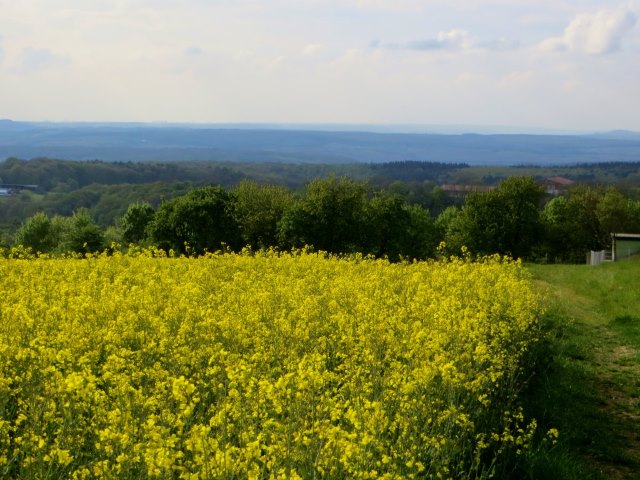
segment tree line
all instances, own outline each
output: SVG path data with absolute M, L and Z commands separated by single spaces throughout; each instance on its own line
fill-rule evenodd
M 310 181 L 299 194 L 285 187 L 244 181 L 235 187 L 205 186 L 191 189 L 186 193 L 162 202 L 155 208 L 148 202 L 132 202 L 114 224 L 104 230 L 95 223 L 86 209 L 78 209 L 70 216 L 48 215 L 40 211 L 29 218 L 18 228 L 13 242 L 40 252 L 92 252 L 104 249 L 112 244 L 154 246 L 177 254 L 196 255 L 222 249 L 238 250 L 248 246 L 254 249 L 270 248 L 289 249 L 307 246 L 333 253 L 359 253 L 396 260 L 433 258 L 437 253 L 458 254 L 464 246 L 471 254 L 481 255 L 497 253 L 535 261 L 560 262 L 582 262 L 587 251 L 608 248 L 612 232 L 640 232 L 640 201 L 628 198 L 615 188 L 580 185 L 557 197 L 549 198 L 532 177 L 511 177 L 501 182 L 495 190 L 470 193 L 460 206 L 451 206 L 435 216 L 421 205 L 409 202 L 391 188 L 375 189 L 369 184 L 346 177 L 332 177 Z
M 355 180 L 366 181 L 376 188 L 389 188 L 409 202 L 419 204 L 436 214 L 454 202 L 437 185 L 445 182 L 448 174 L 466 166 L 462 165 L 447 165 L 430 162 L 397 162 L 385 164 L 348 164 L 340 165 L 304 164 L 242 164 L 227 162 L 191 162 L 153 163 L 132 162 L 110 163 L 98 161 L 70 161 L 41 158 L 26 160 L 12 158 L 0 163 L 0 183 L 38 185 L 37 190 L 0 198 L 0 231 L 14 231 L 25 219 L 43 211 L 50 217 L 57 215 L 69 216 L 79 208 L 87 208 L 98 225 L 106 229 L 125 211 L 128 205 L 137 201 L 148 202 L 156 208 L 163 199 L 184 195 L 193 188 L 209 185 L 220 185 L 227 190 L 248 179 L 263 184 L 281 185 L 299 192 L 313 178 L 324 178 L 334 173 L 338 176 L 347 176 Z
M 484 193 L 474 193 L 467 196 L 461 208 L 451 207 L 442 212 L 437 219 L 450 252 L 456 252 L 464 245 L 473 253 L 481 255 L 495 253 L 505 254 L 533 261 L 559 263 L 583 263 L 587 251 L 607 249 L 611 246 L 611 233 L 640 233 L 640 201 L 629 198 L 614 186 L 594 186 L 579 184 L 560 196 L 550 197 L 546 195 L 544 189 L 537 185 L 532 177 L 512 177 L 500 183 L 497 189 Z
M 40 192 L 69 192 L 92 185 L 145 184 L 160 182 L 204 182 L 228 187 L 238 184 L 241 180 L 252 179 L 260 183 L 273 183 L 293 188 L 300 187 L 314 178 L 325 177 L 332 173 L 361 180 L 369 178 L 373 184 L 386 184 L 394 181 L 446 183 L 451 173 L 470 167 L 466 164 L 448 164 L 435 162 L 413 161 L 378 163 L 366 163 L 333 165 L 329 164 L 272 163 L 266 162 L 246 163 L 214 161 L 202 162 L 131 162 L 75 161 L 46 158 L 36 158 L 29 160 L 9 158 L 0 162 L 0 179 L 6 183 L 38 185 Z

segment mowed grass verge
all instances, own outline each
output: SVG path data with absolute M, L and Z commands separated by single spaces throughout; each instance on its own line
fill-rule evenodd
M 595 267 L 584 265 L 533 265 L 529 267 L 540 288 L 548 292 L 549 306 L 547 317 L 549 337 L 541 356 L 538 374 L 531 381 L 529 390 L 525 393 L 528 414 L 538 419 L 542 426 L 555 426 L 560 432 L 558 444 L 550 450 L 545 448 L 534 453 L 522 474 L 530 478 L 579 479 L 640 479 L 640 258 L 622 262 L 605 264 Z

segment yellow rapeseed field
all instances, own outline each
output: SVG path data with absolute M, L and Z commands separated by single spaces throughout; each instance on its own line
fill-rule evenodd
M 525 423 L 515 402 L 524 356 L 538 337 L 540 302 L 520 264 L 497 257 L 476 262 L 463 259 L 407 264 L 360 258 L 343 259 L 305 252 L 217 254 L 196 258 L 169 258 L 150 250 L 127 254 L 101 255 L 85 258 L 31 258 L 15 253 L 0 257 L 0 478 L 32 479 L 137 478 L 206 479 L 328 478 L 332 479 L 477 478 L 490 475 L 492 463 L 500 452 L 518 453 L 526 449 L 536 423 Z

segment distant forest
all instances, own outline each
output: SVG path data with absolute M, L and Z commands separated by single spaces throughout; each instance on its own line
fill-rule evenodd
M 201 162 L 148 163 L 136 162 L 69 161 L 44 158 L 24 160 L 10 158 L 0 164 L 0 185 L 36 185 L 34 190 L 24 189 L 16 195 L 0 197 L 0 224 L 5 230 L 17 227 L 26 218 L 40 211 L 53 215 L 69 215 L 78 208 L 87 208 L 99 225 L 105 227 L 113 223 L 117 217 L 123 214 L 129 204 L 140 201 L 156 206 L 163 200 L 187 193 L 191 188 L 207 185 L 219 185 L 228 189 L 246 179 L 262 184 L 280 185 L 296 191 L 315 178 L 325 178 L 330 175 L 345 176 L 361 181 L 368 181 L 373 188 L 389 188 L 406 198 L 409 202 L 418 204 L 436 213 L 453 203 L 438 188 L 439 184 L 447 182 L 452 173 L 468 166 L 414 162 L 397 162 L 385 164 L 349 164 L 332 166 L 320 164 Z
M 582 261 L 585 251 L 607 247 L 611 231 L 640 232 L 640 163 L 623 162 L 554 167 L 473 167 L 468 165 L 410 161 L 344 165 L 207 162 L 155 163 L 135 162 L 70 161 L 41 158 L 26 161 L 12 158 L 0 163 L 0 244 L 7 248 L 20 243 L 42 252 L 91 251 L 107 248 L 111 243 L 151 245 L 186 255 L 222 248 L 288 248 L 309 245 L 335 253 L 363 253 L 395 259 L 433 257 L 441 241 L 446 242 L 445 251 L 454 253 L 464 246 L 474 254 L 502 253 L 538 261 Z M 543 186 L 548 177 L 563 177 L 574 182 L 559 195 L 549 195 Z M 464 186 L 472 193 L 463 196 L 446 188 L 452 185 Z M 190 224 L 188 218 L 200 219 Z

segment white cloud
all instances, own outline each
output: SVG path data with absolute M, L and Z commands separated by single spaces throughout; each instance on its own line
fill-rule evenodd
M 36 72 L 59 66 L 63 66 L 70 63 L 70 59 L 66 56 L 54 53 L 53 51 L 47 48 L 39 48 L 27 47 L 22 50 L 20 61 L 20 66 L 23 71 L 28 72 Z
M 322 51 L 325 47 L 323 44 L 317 43 L 313 43 L 305 46 L 303 50 L 303 54 L 306 56 L 311 56 L 316 54 Z
M 447 32 L 439 32 L 436 38 L 428 40 L 425 42 L 415 42 L 412 46 L 412 48 L 419 49 L 469 49 L 472 45 L 471 37 L 468 32 L 462 29 L 453 29 Z
M 486 80 L 485 76 L 481 74 L 474 72 L 470 72 L 466 71 L 461 73 L 455 78 L 455 82 L 459 84 L 466 85 L 474 85 Z
M 544 40 L 538 47 L 543 51 L 567 51 L 596 55 L 612 53 L 620 49 L 623 38 L 629 33 L 636 24 L 637 16 L 633 11 L 627 8 L 610 10 L 601 10 L 595 13 L 583 13 L 576 16 L 566 28 L 563 35 L 558 37 L 551 37 Z
M 636 7 L 619 8 L 621 0 L 455 0 L 167 0 L 0 0 L 0 70 L 0 103 L 5 117 L 28 119 L 217 121 L 460 123 L 507 123 L 512 119 L 522 124 L 567 128 L 595 125 L 604 130 L 608 125 L 640 130 L 640 97 L 635 93 L 640 82 L 640 65 L 636 60 L 640 39 L 634 12 L 640 12 L 640 0 L 635 0 Z M 546 37 L 540 49 L 595 53 L 620 52 L 595 61 L 587 55 L 541 55 L 535 47 Z M 596 110 L 584 108 L 594 96 L 604 99 Z M 369 39 L 381 38 L 366 48 Z
M 426 39 L 400 43 L 374 41 L 369 45 L 373 48 L 378 48 L 401 49 L 426 51 L 435 50 L 445 50 L 454 51 L 475 49 L 480 50 L 500 51 L 513 50 L 519 46 L 518 42 L 504 38 L 500 38 L 488 40 L 479 40 L 475 38 L 466 30 L 460 28 L 456 28 L 448 31 L 441 31 L 434 37 Z
M 562 37 L 549 37 L 541 42 L 538 46 L 538 50 L 545 52 L 557 52 L 564 51 L 568 49 L 565 39 Z
M 373 48 L 406 49 L 413 50 L 457 50 L 470 48 L 473 44 L 470 36 L 467 31 L 460 29 L 453 29 L 447 32 L 441 31 L 434 37 L 426 39 L 412 41 L 404 43 L 399 43 L 374 41 L 369 45 Z
M 525 71 L 520 71 L 512 72 L 503 78 L 497 83 L 500 88 L 512 89 L 516 89 L 525 87 L 529 86 L 533 78 L 533 73 L 530 69 Z
M 497 39 L 479 42 L 476 46 L 483 49 L 495 51 L 504 51 L 513 50 L 517 49 L 520 45 L 518 41 L 502 37 Z

